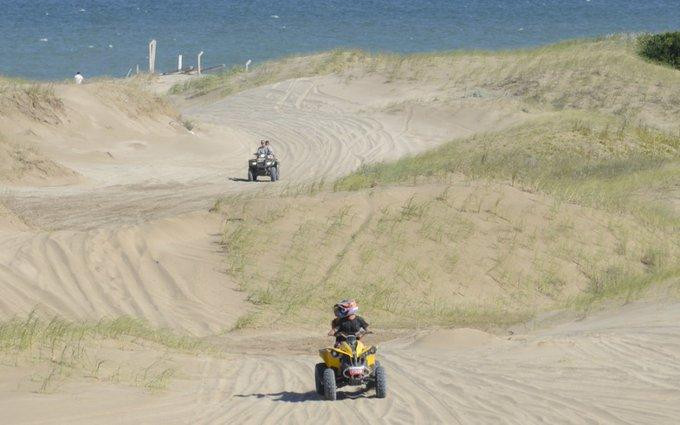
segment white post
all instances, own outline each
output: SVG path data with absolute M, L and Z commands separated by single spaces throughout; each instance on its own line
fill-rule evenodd
M 139 72 L 139 64 L 137 64 L 136 67 L 136 73 L 138 76 Z
M 252 62 L 252 60 L 250 59 L 246 62 L 245 67 L 246 72 L 248 72 L 249 68 L 249 66 Z
M 155 69 L 156 47 L 156 41 L 155 39 L 150 41 L 149 46 L 149 73 L 151 74 L 155 73 Z
M 198 54 L 197 63 L 197 71 L 198 75 L 201 75 L 202 66 L 201 65 L 201 61 L 202 55 L 205 53 L 202 51 Z
M 180 71 L 182 70 L 182 55 L 180 54 L 179 53 L 178 58 L 177 70 Z

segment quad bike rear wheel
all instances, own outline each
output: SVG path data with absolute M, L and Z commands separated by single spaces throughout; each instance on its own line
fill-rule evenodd
M 333 369 L 329 368 L 325 368 L 322 379 L 324 395 L 325 399 L 333 401 L 337 399 L 337 393 L 335 373 Z
M 323 378 L 324 371 L 326 368 L 324 363 L 318 363 L 315 367 L 315 378 L 316 390 L 317 394 L 322 395 L 323 397 L 324 393 Z
M 375 369 L 375 389 L 377 398 L 385 398 L 387 391 L 387 385 L 385 369 L 381 365 L 377 365 Z

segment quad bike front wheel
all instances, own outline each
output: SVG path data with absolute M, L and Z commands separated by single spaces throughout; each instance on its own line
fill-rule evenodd
M 248 181 L 255 181 L 256 178 L 252 170 L 250 168 L 248 171 Z
M 271 181 L 274 182 L 278 180 L 278 167 L 273 167 L 270 169 L 270 173 Z
M 317 394 L 323 396 L 324 394 L 323 375 L 326 368 L 324 363 L 318 363 L 315 367 L 315 378 L 316 390 Z
M 322 379 L 324 396 L 326 400 L 330 400 L 333 401 L 337 399 L 337 393 L 335 373 L 333 369 L 329 368 L 326 368 L 323 373 Z
M 375 389 L 377 398 L 386 398 L 387 388 L 386 374 L 385 370 L 382 366 L 378 365 L 375 369 Z

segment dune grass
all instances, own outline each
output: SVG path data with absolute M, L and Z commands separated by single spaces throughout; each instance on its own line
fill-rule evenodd
M 63 176 L 67 177 L 76 175 L 73 172 L 59 165 L 42 155 L 38 149 L 33 145 L 29 143 L 19 143 L 11 140 L 0 133 L 0 181 L 11 182 L 20 181 L 26 177 L 33 178 L 40 178 L 48 176 Z
M 0 115 L 4 115 L 12 110 L 18 111 L 36 121 L 50 123 L 61 123 L 60 115 L 63 110 L 63 102 L 55 93 L 53 85 L 48 83 L 40 83 L 32 82 L 16 79 L 11 79 L 0 77 Z
M 130 118 L 137 119 L 141 117 L 156 117 L 160 115 L 164 115 L 174 117 L 177 121 L 181 121 L 180 115 L 168 101 L 166 98 L 155 93 L 149 89 L 149 81 L 151 77 L 144 75 L 140 75 L 132 78 L 124 79 L 99 79 L 91 83 L 92 88 L 105 104 L 109 104 L 114 105 L 129 114 Z
M 63 120 L 64 107 L 63 100 L 56 94 L 54 83 L 47 83 L 10 78 L 0 77 L 0 114 L 14 112 L 18 112 L 36 121 L 51 124 L 61 124 Z M 137 76 L 127 79 L 96 78 L 89 80 L 87 86 L 84 90 L 92 90 L 101 98 L 104 103 L 114 104 L 124 110 L 128 111 L 133 118 L 163 114 L 174 116 L 178 114 L 166 99 L 154 93 L 148 89 L 150 76 Z
M 632 216 L 639 225 L 659 234 L 657 238 L 647 239 L 644 252 L 637 254 L 638 261 L 646 266 L 644 272 L 622 265 L 581 269 L 590 281 L 584 292 L 569 300 L 568 305 L 586 308 L 598 302 L 616 297 L 630 299 L 655 283 L 670 281 L 677 285 L 680 281 L 678 250 L 680 246 L 680 215 L 677 189 L 680 185 L 680 134 L 674 135 L 607 119 L 588 117 L 573 113 L 523 125 L 508 131 L 452 142 L 436 150 L 392 163 L 367 166 L 336 182 L 335 190 L 357 190 L 392 184 L 417 184 L 422 181 L 444 181 L 453 173 L 462 173 L 473 179 L 491 179 L 505 181 L 523 190 L 550 194 L 555 200 L 599 209 L 615 216 Z M 622 231 L 620 252 L 631 242 Z
M 380 326 L 471 326 L 483 328 L 504 326 L 528 319 L 538 311 L 567 306 L 584 309 L 596 302 L 626 293 L 639 292 L 656 281 L 674 277 L 673 265 L 680 261 L 680 247 L 669 231 L 643 224 L 630 215 L 587 209 L 553 198 L 545 198 L 498 182 L 463 179 L 437 183 L 421 182 L 414 186 L 400 185 L 346 193 L 295 194 L 275 202 L 268 198 L 221 202 L 219 208 L 227 218 L 223 238 L 228 260 L 228 270 L 258 309 L 239 322 L 238 328 L 264 326 L 291 321 L 313 325 L 323 323 L 334 300 L 355 296 L 374 323 Z
M 337 181 L 334 190 L 357 190 L 388 184 L 401 184 L 423 180 L 432 181 L 445 180 L 453 173 L 462 173 L 471 178 L 500 179 L 527 190 L 546 192 L 561 200 L 604 209 L 618 213 L 630 213 L 636 215 L 640 220 L 677 229 L 680 223 L 677 211 L 662 198 L 650 203 L 650 198 L 671 190 L 680 183 L 680 136 L 632 125 L 607 117 L 601 117 L 571 111 L 540 119 L 503 132 L 480 135 L 451 142 L 437 149 L 391 163 L 368 165 Z
M 262 85 L 294 78 L 334 74 L 348 80 L 368 75 L 381 76 L 387 84 L 397 81 L 421 81 L 440 86 L 442 99 L 461 90 L 488 90 L 502 95 L 515 97 L 541 108 L 593 110 L 614 114 L 635 123 L 639 122 L 667 130 L 680 130 L 677 118 L 680 114 L 680 73 L 670 68 L 646 61 L 637 54 L 636 37 L 623 35 L 594 39 L 569 41 L 537 48 L 502 51 L 461 51 L 403 55 L 382 53 L 371 53 L 355 50 L 340 50 L 303 57 L 292 57 L 255 66 L 249 73 L 238 67 L 223 73 L 191 80 L 173 87 L 171 93 L 195 96 L 210 92 L 226 95 Z
M 198 338 L 178 335 L 168 330 L 154 328 L 142 320 L 129 317 L 123 317 L 91 323 L 67 321 L 56 317 L 49 320 L 40 319 L 34 312 L 23 318 L 14 318 L 0 323 L 0 359 L 5 363 L 16 365 L 27 364 L 36 369 L 36 373 L 32 378 L 36 385 L 34 389 L 39 392 L 52 392 L 69 377 L 79 377 L 139 386 L 151 391 L 163 390 L 177 371 L 167 354 L 152 354 L 148 359 L 135 364 L 129 364 L 99 349 L 109 341 L 124 347 L 158 347 L 162 353 L 169 350 L 189 353 L 206 352 L 213 349 Z
M 238 325 L 242 327 L 265 325 L 288 319 L 322 321 L 334 299 L 355 296 L 378 324 L 385 326 L 432 325 L 489 327 L 505 325 L 526 319 L 541 310 L 564 307 L 585 310 L 613 298 L 631 300 L 659 282 L 679 283 L 680 243 L 680 216 L 677 205 L 677 189 L 680 185 L 680 137 L 609 116 L 564 110 L 505 131 L 456 140 L 437 149 L 391 163 L 368 165 L 332 184 L 334 192 L 324 183 L 287 188 L 277 202 L 266 196 L 220 200 L 214 208 L 227 216 L 223 238 L 230 271 L 259 310 Z
M 206 75 L 197 79 L 192 79 L 171 87 L 170 94 L 177 94 L 187 93 L 195 96 L 199 96 L 215 90 L 224 96 L 255 87 L 289 79 L 340 73 L 361 62 L 367 56 L 365 52 L 358 50 L 334 50 L 329 52 L 304 57 L 294 56 L 282 59 L 271 61 L 255 66 L 247 73 L 244 66 L 235 66 L 219 73 Z

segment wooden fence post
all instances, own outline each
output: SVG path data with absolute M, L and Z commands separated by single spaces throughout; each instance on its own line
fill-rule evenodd
M 156 40 L 154 39 L 150 41 L 149 46 L 149 73 L 154 75 L 155 71 L 156 48 Z

